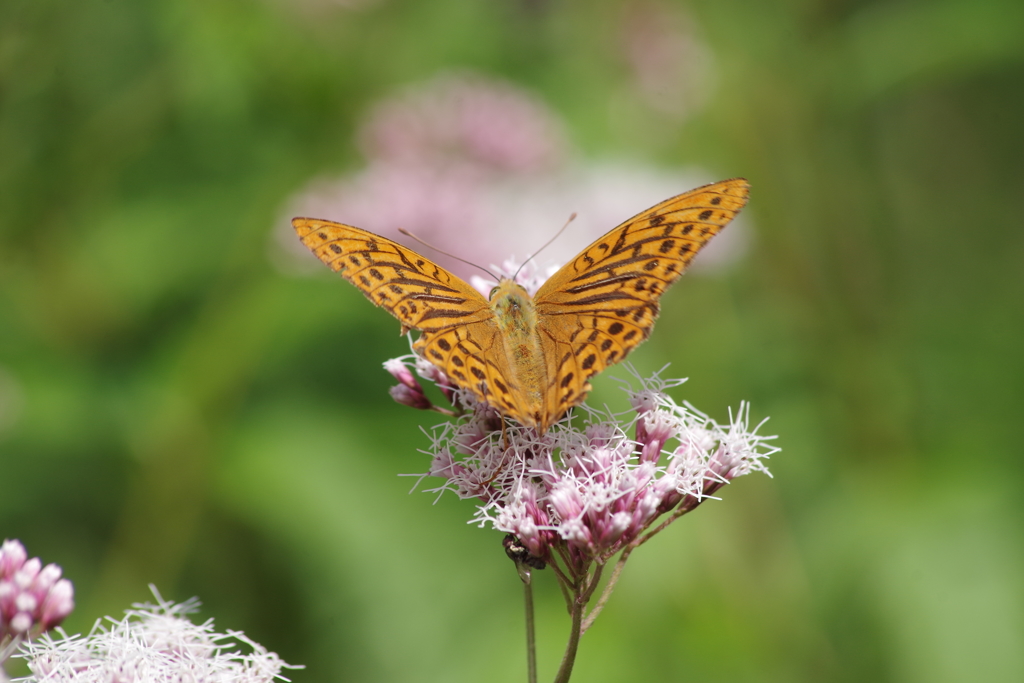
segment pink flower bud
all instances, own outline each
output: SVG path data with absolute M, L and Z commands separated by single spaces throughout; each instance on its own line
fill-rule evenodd
M 37 594 L 45 594 L 61 577 L 62 572 L 61 567 L 52 563 L 45 566 L 40 572 L 36 579 L 32 588 Z
M 645 390 L 629 394 L 629 401 L 634 410 L 639 414 L 643 415 L 655 409 L 658 405 L 656 392 L 648 390 Z
M 16 634 L 22 634 L 27 633 L 33 624 L 32 616 L 25 612 L 19 612 L 10 620 L 10 631 Z
M 548 502 L 560 519 L 564 520 L 573 519 L 581 515 L 583 511 L 582 502 L 577 491 L 566 485 L 557 485 L 557 487 L 552 491 Z
M 430 409 L 432 404 L 422 391 L 408 387 L 407 385 L 401 384 L 391 387 L 389 390 L 390 395 L 397 403 L 419 409 Z
M 51 588 L 42 606 L 40 617 L 43 630 L 48 630 L 58 625 L 74 608 L 73 596 L 74 592 L 72 584 L 68 579 L 61 579 Z
M 23 564 L 21 568 L 14 574 L 14 583 L 22 590 L 28 589 L 32 584 L 41 570 L 41 561 L 37 558 L 32 558 Z
M 22 544 L 17 540 L 5 540 L 2 546 L 0 546 L 0 579 L 10 578 L 20 569 L 27 559 L 27 552 Z
M 20 612 L 34 612 L 38 605 L 38 600 L 31 594 L 27 592 L 22 592 L 16 597 L 14 602 L 16 610 Z
M 455 386 L 443 371 L 439 368 L 425 359 L 417 356 L 415 362 L 416 372 L 423 378 L 435 384 L 442 392 L 446 400 L 453 402 Z
M 398 381 L 410 389 L 422 393 L 423 391 L 421 386 L 412 373 L 408 366 L 398 358 L 393 358 L 384 362 L 384 369 L 388 372 Z
M 642 414 L 637 424 L 637 440 L 641 446 L 640 462 L 657 462 L 660 457 L 665 444 L 676 432 L 676 421 L 672 415 L 666 411 L 655 410 Z

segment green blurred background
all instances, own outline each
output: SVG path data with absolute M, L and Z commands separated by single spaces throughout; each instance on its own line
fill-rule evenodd
M 368 107 L 396 90 L 457 67 L 512 82 L 535 94 L 562 118 L 581 159 L 628 157 L 656 167 L 700 166 L 718 177 L 745 176 L 752 182 L 751 244 L 740 263 L 707 276 L 690 276 L 666 298 L 656 333 L 633 357 L 644 371 L 668 363 L 692 380 L 676 394 L 719 417 L 746 398 L 784 450 L 769 463 L 775 478 L 745 477 L 634 556 L 608 608 L 582 642 L 575 681 L 1024 681 L 1023 417 L 1024 5 L 1014 0 L 583 2 L 469 0 L 332 2 L 328 0 L 3 0 L 0 4 L 0 537 L 16 538 L 75 581 L 78 608 L 65 625 L 73 633 L 148 596 L 148 582 L 176 601 L 197 594 L 220 628 L 240 629 L 291 662 L 305 664 L 296 681 L 523 681 L 521 587 L 493 532 L 465 525 L 472 503 L 408 492 L 411 481 L 395 475 L 427 469 L 419 426 L 436 420 L 390 402 L 380 361 L 408 351 L 393 320 L 328 272 L 298 278 L 273 265 L 273 235 L 290 200 L 317 176 L 353 173 L 363 164 L 354 134 Z M 636 65 L 623 46 L 622 27 L 641 13 L 677 18 L 711 63 L 704 96 L 684 113 L 638 96 Z M 550 575 L 537 583 L 541 680 L 552 678 L 570 626 Z

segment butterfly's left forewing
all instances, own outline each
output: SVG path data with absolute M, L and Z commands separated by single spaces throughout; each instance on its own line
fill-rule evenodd
M 745 206 L 750 185 L 743 179 L 732 179 L 701 187 L 667 200 L 627 221 L 590 245 L 542 286 L 535 297 L 539 333 L 544 341 L 548 373 L 545 406 L 552 419 L 582 399 L 589 387 L 587 380 L 609 365 L 619 362 L 638 344 L 648 337 L 658 313 L 660 296 L 682 274 L 698 251 Z
M 322 261 L 358 288 L 375 305 L 385 308 L 407 328 L 436 333 L 461 325 L 485 320 L 494 317 L 487 301 L 471 286 L 435 263 L 391 240 L 355 227 L 318 219 L 294 218 L 292 223 L 302 242 Z
M 494 321 L 494 315 L 486 299 L 461 279 L 417 253 L 379 235 L 351 226 L 318 219 L 297 218 L 291 221 L 302 242 L 322 261 L 358 288 L 373 303 L 388 310 L 407 328 L 422 331 L 412 346 L 417 353 L 442 369 L 458 386 L 471 390 L 479 400 L 487 402 L 500 410 L 515 402 L 501 399 L 509 393 L 499 389 L 512 383 L 507 379 L 508 369 L 501 367 L 503 356 L 492 352 L 498 331 Z

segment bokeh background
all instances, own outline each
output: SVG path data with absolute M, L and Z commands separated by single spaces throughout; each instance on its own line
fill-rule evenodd
M 467 526 L 472 502 L 408 492 L 413 480 L 396 476 L 427 469 L 420 426 L 436 419 L 390 402 L 382 360 L 408 352 L 395 321 L 293 246 L 286 218 L 305 212 L 386 232 L 398 223 L 467 258 L 487 264 L 536 247 L 575 210 L 582 216 L 550 252 L 560 258 L 654 202 L 709 180 L 744 175 L 754 192 L 732 239 L 667 295 L 655 334 L 632 358 L 643 373 L 672 362 L 669 374 L 691 378 L 676 394 L 719 419 L 744 399 L 783 449 L 770 463 L 774 478 L 746 476 L 634 555 L 610 604 L 582 644 L 575 677 L 582 681 L 1024 681 L 1024 352 L 1024 5 L 1014 0 L 782 1 L 326 0 L 4 0 L 0 5 L 0 537 L 16 538 L 75 581 L 78 608 L 65 625 L 74 633 L 146 596 L 151 582 L 172 600 L 198 595 L 220 628 L 241 629 L 289 661 L 306 665 L 294 681 L 519 681 L 524 679 L 521 587 L 494 531 Z M 537 581 L 541 680 L 552 678 L 570 626 L 551 577 Z M 603 377 L 593 398 L 612 401 L 614 385 Z

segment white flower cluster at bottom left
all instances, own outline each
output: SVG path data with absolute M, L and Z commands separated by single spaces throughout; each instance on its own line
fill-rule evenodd
M 303 668 L 285 664 L 279 656 L 238 632 L 216 633 L 212 619 L 196 626 L 184 616 L 197 610 L 199 603 L 195 598 L 179 604 L 163 600 L 151 585 L 157 604 L 135 604 L 120 622 L 109 617 L 109 626 L 98 620 L 88 635 L 68 635 L 60 629 L 24 644 L 17 656 L 26 659 L 32 675 L 18 681 L 25 683 L 108 683 L 115 681 L 122 683 L 270 683 L 274 678 L 289 681 L 280 674 L 282 668 Z M 249 652 L 241 652 L 243 644 Z

